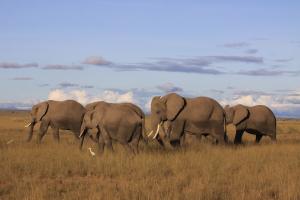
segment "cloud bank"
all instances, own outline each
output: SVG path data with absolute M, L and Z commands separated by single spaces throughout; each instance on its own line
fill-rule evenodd
M 250 44 L 246 42 L 238 42 L 234 43 L 227 43 L 220 46 L 222 46 L 228 48 L 239 48 L 246 47 L 250 46 Z
M 58 64 L 55 64 L 51 65 L 47 65 L 41 68 L 44 70 L 83 70 L 84 68 L 82 66 L 78 65 L 64 65 Z
M 107 90 L 106 90 L 99 94 L 95 95 L 90 95 L 84 90 L 79 90 L 65 91 L 60 89 L 57 89 L 53 90 L 49 93 L 48 98 L 50 100 L 56 100 L 61 101 L 63 100 L 72 99 L 77 101 L 84 105 L 91 102 L 98 101 L 105 101 L 113 103 L 118 103 L 127 102 L 134 103 L 135 99 L 133 98 L 133 94 L 131 91 L 124 93 L 120 93 L 115 91 Z
M 263 57 L 251 56 L 224 56 L 221 55 L 217 56 L 202 56 L 191 58 L 152 58 L 151 61 L 147 62 L 128 64 L 119 64 L 105 61 L 101 58 L 94 58 L 90 60 L 83 62 L 86 64 L 99 66 L 105 68 L 113 69 L 117 71 L 149 71 L 172 72 L 191 73 L 206 74 L 217 75 L 222 74 L 226 74 L 226 72 L 220 70 L 213 66 L 214 64 L 231 63 L 238 63 L 263 64 L 264 62 Z
M 150 110 L 151 100 L 153 96 L 157 96 L 171 92 L 177 91 L 184 96 L 188 97 L 203 96 L 208 96 L 204 94 L 188 94 L 180 88 L 170 83 L 166 83 L 156 87 L 156 90 L 136 89 L 126 90 L 108 89 L 98 93 L 92 93 L 87 90 L 81 89 L 73 89 L 69 90 L 65 89 L 54 89 L 49 92 L 48 99 L 53 100 L 63 100 L 72 99 L 77 101 L 84 105 L 91 102 L 98 101 L 105 101 L 114 103 L 129 102 L 137 104 L 148 114 Z M 242 104 L 249 106 L 260 105 L 266 105 L 270 107 L 276 115 L 278 117 L 287 117 L 300 118 L 300 90 L 296 91 L 281 91 L 267 92 L 247 90 L 239 91 L 233 91 L 232 95 L 224 95 L 224 91 L 218 90 L 213 90 L 214 93 L 212 97 L 219 101 L 221 105 L 225 106 L 227 104 L 231 105 Z M 35 103 L 40 102 L 37 100 L 31 100 L 33 101 L 17 102 L 13 102 L 9 101 L 5 102 L 0 102 L 0 108 L 13 109 L 28 109 Z
M 31 77 L 15 77 L 10 80 L 22 81 L 26 81 L 33 80 L 33 78 Z
M 0 63 L 0 68 L 5 69 L 15 69 L 30 68 L 37 68 L 39 65 L 36 63 L 32 63 L 22 64 L 11 62 L 4 62 Z
M 165 93 L 178 92 L 182 92 L 183 90 L 183 89 L 174 85 L 173 83 L 168 82 L 166 83 L 165 83 L 156 87 L 158 89 Z

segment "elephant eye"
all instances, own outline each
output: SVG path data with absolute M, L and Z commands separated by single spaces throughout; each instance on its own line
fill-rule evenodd
M 160 111 L 156 111 L 157 114 L 160 114 Z

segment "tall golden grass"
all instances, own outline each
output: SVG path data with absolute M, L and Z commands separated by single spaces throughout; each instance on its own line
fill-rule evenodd
M 238 199 L 261 200 L 270 199 L 300 199 L 300 121 L 278 121 L 278 144 L 272 144 L 269 138 L 263 138 L 261 144 L 257 145 L 253 143 L 254 137 L 250 135 L 245 135 L 245 145 L 237 147 L 232 145 L 224 146 L 211 145 L 208 138 L 198 142 L 193 138 L 189 138 L 187 146 L 179 150 L 171 151 L 162 150 L 154 141 L 147 146 L 141 142 L 139 155 L 134 156 L 125 152 L 121 146 L 114 144 L 115 153 L 105 152 L 104 155 L 92 157 L 86 148 L 91 147 L 97 153 L 97 146 L 90 141 L 85 142 L 82 152 L 78 148 L 78 143 L 70 133 L 64 130 L 61 134 L 61 141 L 58 145 L 52 138 L 51 131 L 46 135 L 41 145 L 37 145 L 34 141 L 25 144 L 26 132 L 24 125 L 30 119 L 27 112 L 0 112 L 0 199 L 28 199 L 32 200 L 49 199 Z M 233 139 L 233 128 L 229 126 L 230 138 Z

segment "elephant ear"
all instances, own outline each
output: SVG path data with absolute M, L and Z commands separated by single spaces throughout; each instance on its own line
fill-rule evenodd
M 151 104 L 159 102 L 159 100 L 163 97 L 159 96 L 154 96 L 152 99 Z
M 233 124 L 236 125 L 237 125 L 247 118 L 249 117 L 249 111 L 245 106 L 241 105 L 238 105 L 234 107 L 234 111 Z
M 99 114 L 98 116 L 97 111 L 93 110 L 93 112 L 92 110 L 89 117 L 91 121 L 90 120 L 92 128 L 96 128 L 100 119 L 97 118 L 99 118 Z
M 92 128 L 93 128 L 97 125 L 93 124 L 96 122 L 94 122 L 94 118 L 95 110 L 91 110 L 89 111 L 84 115 L 86 115 L 85 120 L 86 125 L 87 123 L 87 127 Z
M 48 102 L 42 102 L 44 103 L 40 103 L 37 107 L 36 116 L 36 120 L 39 121 L 44 117 L 47 111 L 49 106 Z
M 87 111 L 93 110 L 98 106 L 96 105 L 100 102 L 92 102 L 94 103 L 90 103 L 85 106 L 85 107 Z
M 166 107 L 167 119 L 171 121 L 175 119 L 180 112 L 184 107 L 185 105 L 185 100 L 184 98 L 180 96 L 175 93 L 172 93 L 164 97 L 162 97 L 162 100 L 166 99 Z
M 152 109 L 156 107 L 158 105 L 156 104 L 161 104 L 160 100 L 161 98 L 161 96 L 154 96 L 151 101 L 151 112 L 152 110 Z

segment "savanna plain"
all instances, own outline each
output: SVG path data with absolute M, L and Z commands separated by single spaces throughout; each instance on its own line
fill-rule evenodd
M 244 144 L 239 146 L 231 144 L 225 146 L 213 145 L 210 138 L 199 139 L 191 137 L 187 138 L 185 147 L 174 151 L 163 150 L 155 141 L 150 141 L 147 145 L 140 141 L 140 153 L 134 156 L 124 150 L 122 146 L 114 143 L 115 153 L 106 152 L 100 156 L 97 151 L 97 145 L 88 139 L 85 141 L 82 151 L 79 150 L 79 141 L 75 139 L 72 133 L 67 131 L 60 131 L 60 143 L 55 143 L 50 128 L 40 145 L 36 144 L 34 137 L 30 143 L 25 142 L 27 132 L 24 126 L 29 120 L 29 113 L 25 111 L 0 111 L 0 199 L 28 199 L 32 200 L 49 199 L 219 199 L 260 200 L 275 199 L 300 199 L 300 121 L 294 120 L 278 120 L 277 127 L 277 144 L 272 143 L 269 138 L 263 138 L 260 144 L 254 144 L 255 137 L 246 133 L 243 138 Z M 234 127 L 228 126 L 228 134 L 231 142 L 234 137 Z M 89 146 L 97 155 L 93 157 L 88 151 Z M 36 136 L 39 124 L 37 125 L 34 133 Z M 149 120 L 146 120 L 146 127 L 149 127 Z

